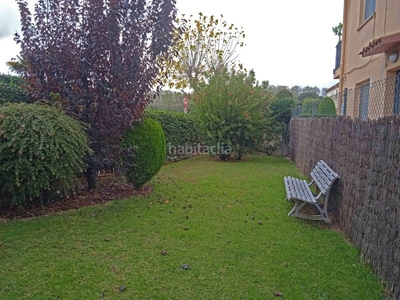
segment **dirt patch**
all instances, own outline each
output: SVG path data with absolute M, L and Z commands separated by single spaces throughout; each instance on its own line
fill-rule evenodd
M 217 162 L 228 163 L 228 162 L 233 163 L 242 162 L 247 161 L 246 157 L 244 157 L 239 160 L 234 157 L 235 156 L 230 156 L 229 158 L 225 160 L 221 160 L 218 156 L 214 157 L 213 156 L 213 161 Z
M 114 200 L 122 199 L 130 197 L 148 195 L 152 190 L 152 186 L 144 186 L 140 189 L 136 190 L 122 178 L 118 178 L 112 175 L 98 177 L 98 187 L 94 190 L 88 191 L 87 189 L 83 188 L 76 193 L 59 199 L 55 202 L 47 204 L 34 203 L 30 203 L 23 208 L 0 208 L 0 219 L 4 221 L 16 219 L 21 219 L 45 215 L 55 214 L 59 212 L 77 209 L 81 207 L 102 204 Z

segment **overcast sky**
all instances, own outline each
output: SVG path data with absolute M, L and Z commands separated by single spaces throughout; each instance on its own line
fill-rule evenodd
M 247 69 L 254 69 L 258 80 L 269 80 L 271 85 L 302 86 L 308 86 L 329 87 L 337 82 L 333 78 L 333 71 L 335 60 L 335 47 L 337 43 L 337 38 L 332 31 L 332 27 L 337 25 L 343 18 L 343 0 L 279 0 L 203 0 L 199 1 L 191 0 L 177 0 L 178 13 L 195 14 L 201 13 L 218 16 L 222 13 L 226 21 L 244 29 L 246 36 L 246 46 L 240 50 L 239 59 Z M 19 14 L 14 0 L 0 0 L 0 72 L 7 73 L 8 69 L 5 62 L 18 54 L 19 48 L 13 40 L 13 34 L 20 29 Z M 27 0 L 31 3 L 36 0 Z

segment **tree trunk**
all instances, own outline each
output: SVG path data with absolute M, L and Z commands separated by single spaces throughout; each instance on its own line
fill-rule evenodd
M 91 190 L 96 188 L 96 184 L 97 174 L 96 170 L 93 167 L 89 166 L 88 167 L 86 170 L 86 173 L 85 173 L 87 181 L 88 186 L 88 190 Z
M 219 154 L 219 156 L 220 160 L 224 161 L 228 161 L 231 155 L 232 154 Z

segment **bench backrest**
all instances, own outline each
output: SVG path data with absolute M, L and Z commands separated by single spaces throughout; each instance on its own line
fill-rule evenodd
M 316 183 L 322 194 L 326 195 L 329 191 L 336 179 L 341 177 L 338 174 L 332 170 L 325 162 L 321 160 L 317 164 L 311 173 L 311 176 L 315 183 Z

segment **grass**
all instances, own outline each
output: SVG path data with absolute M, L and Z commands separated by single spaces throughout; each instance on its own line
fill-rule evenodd
M 134 299 L 274 299 L 276 292 L 280 291 L 285 299 L 383 299 L 383 288 L 371 270 L 363 264 L 356 249 L 348 243 L 342 233 L 332 230 L 322 224 L 286 217 L 292 205 L 286 202 L 283 181 L 285 175 L 302 176 L 289 160 L 277 157 L 251 156 L 240 162 L 222 163 L 203 156 L 165 166 L 153 180 L 154 191 L 148 196 L 112 202 L 106 205 L 86 208 L 57 215 L 10 222 L 0 223 L 0 276 L 1 280 L 0 299 Z M 190 270 L 181 269 L 182 264 L 190 264 Z M 167 251 L 167 255 L 161 255 L 162 250 Z M 126 291 L 118 290 L 125 285 Z

